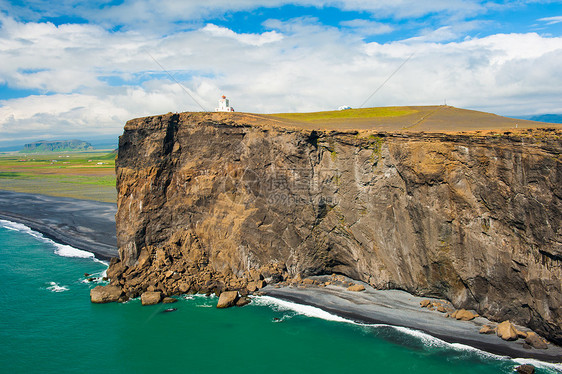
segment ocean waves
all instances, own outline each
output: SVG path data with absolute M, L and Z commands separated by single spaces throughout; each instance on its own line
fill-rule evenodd
M 334 322 L 346 323 L 367 328 L 380 329 L 388 329 L 390 328 L 399 333 L 410 337 L 430 349 L 443 349 L 472 354 L 487 360 L 496 360 L 503 361 L 512 360 L 515 367 L 519 364 L 531 364 L 550 373 L 562 373 L 562 364 L 550 363 L 532 359 L 512 359 L 506 356 L 502 356 L 494 354 L 466 345 L 458 343 L 450 343 L 421 331 L 405 327 L 385 324 L 368 324 L 360 323 L 333 314 L 316 307 L 296 303 L 279 299 L 269 296 L 258 296 L 253 298 L 253 304 L 269 307 L 276 311 L 285 312 L 290 312 L 308 317 L 321 319 Z M 275 321 L 286 320 L 285 315 L 283 318 Z
M 9 230 L 16 231 L 27 234 L 41 241 L 50 245 L 54 248 L 54 253 L 62 257 L 81 258 L 88 259 L 108 265 L 106 263 L 95 258 L 94 254 L 90 252 L 78 249 L 68 245 L 58 243 L 46 237 L 39 232 L 35 231 L 23 224 L 0 219 L 0 227 L 2 227 Z

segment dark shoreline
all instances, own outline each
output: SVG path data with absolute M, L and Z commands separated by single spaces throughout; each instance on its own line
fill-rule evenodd
M 93 253 L 97 259 L 107 261 L 112 257 L 118 256 L 117 247 L 115 223 L 116 204 L 93 201 L 33 194 L 22 193 L 0 190 L 0 219 L 23 224 L 57 242 Z
M 420 308 L 419 301 L 428 299 L 414 296 L 403 291 L 393 290 L 375 290 L 365 284 L 367 290 L 360 293 L 348 291 L 340 287 L 319 288 L 313 287 L 305 289 L 301 288 L 289 287 L 276 288 L 269 286 L 263 290 L 265 295 L 299 304 L 312 306 L 348 320 L 361 324 L 380 324 L 404 327 L 420 331 L 449 343 L 458 343 L 500 356 L 505 356 L 515 359 L 528 358 L 558 364 L 562 363 L 562 348 L 550 343 L 548 350 L 527 349 L 523 347 L 522 340 L 514 341 L 505 341 L 493 334 L 489 335 L 479 334 L 480 327 L 491 322 L 481 316 L 472 321 L 459 321 L 449 318 L 438 312 Z M 529 329 L 520 328 L 525 331 Z
M 406 327 L 420 331 L 450 343 L 461 343 L 493 354 L 515 358 L 530 358 L 552 363 L 562 363 L 562 348 L 551 344 L 548 350 L 524 349 L 521 342 L 506 342 L 493 335 L 478 335 L 479 326 L 488 322 L 481 317 L 473 321 L 465 322 L 457 321 L 419 307 L 419 298 L 398 290 L 378 291 L 366 286 L 367 292 L 356 293 L 334 288 L 310 288 L 304 289 L 288 287 L 276 288 L 269 286 L 264 289 L 266 295 L 300 304 L 313 306 L 338 316 L 363 324 L 382 324 Z M 0 190 L 0 218 L 25 225 L 57 242 L 94 253 L 96 258 L 106 261 L 118 255 L 116 241 L 115 222 L 116 204 L 41 195 L 20 193 Z

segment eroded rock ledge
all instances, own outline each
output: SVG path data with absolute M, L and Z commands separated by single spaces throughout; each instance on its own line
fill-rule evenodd
M 560 131 L 490 136 L 410 133 L 340 132 L 306 131 L 261 124 L 245 116 L 209 113 L 182 113 L 129 120 L 121 137 L 116 165 L 118 195 L 117 232 L 120 261 L 113 260 L 108 273 L 112 285 L 119 285 L 128 297 L 135 297 L 146 291 L 159 291 L 166 295 L 248 289 L 248 283 L 266 278 L 274 283 L 299 276 L 338 273 L 366 282 L 379 289 L 398 288 L 418 295 L 445 298 L 457 308 L 471 309 L 495 321 L 509 320 L 529 327 L 558 344 L 562 344 L 562 168 Z

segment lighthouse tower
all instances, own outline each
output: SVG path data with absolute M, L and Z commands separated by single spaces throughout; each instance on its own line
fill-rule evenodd
M 234 108 L 230 107 L 229 105 L 229 101 L 224 94 L 220 100 L 219 99 L 219 104 L 217 108 L 215 108 L 215 111 L 218 112 L 234 112 Z

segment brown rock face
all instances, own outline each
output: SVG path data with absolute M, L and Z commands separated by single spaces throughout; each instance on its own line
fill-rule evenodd
M 267 280 L 322 274 L 340 273 L 380 288 L 401 288 L 414 294 L 450 300 L 455 308 L 473 309 L 494 321 L 509 319 L 530 328 L 562 345 L 562 170 L 560 133 L 547 136 L 488 136 L 431 134 L 345 133 L 283 129 L 249 124 L 244 118 L 222 113 L 184 113 L 129 120 L 121 137 L 116 165 L 118 196 L 117 231 L 119 251 L 122 267 L 113 272 L 112 284 L 120 285 L 128 296 L 138 296 L 150 286 L 168 295 L 184 292 L 218 292 L 243 288 L 260 273 Z

